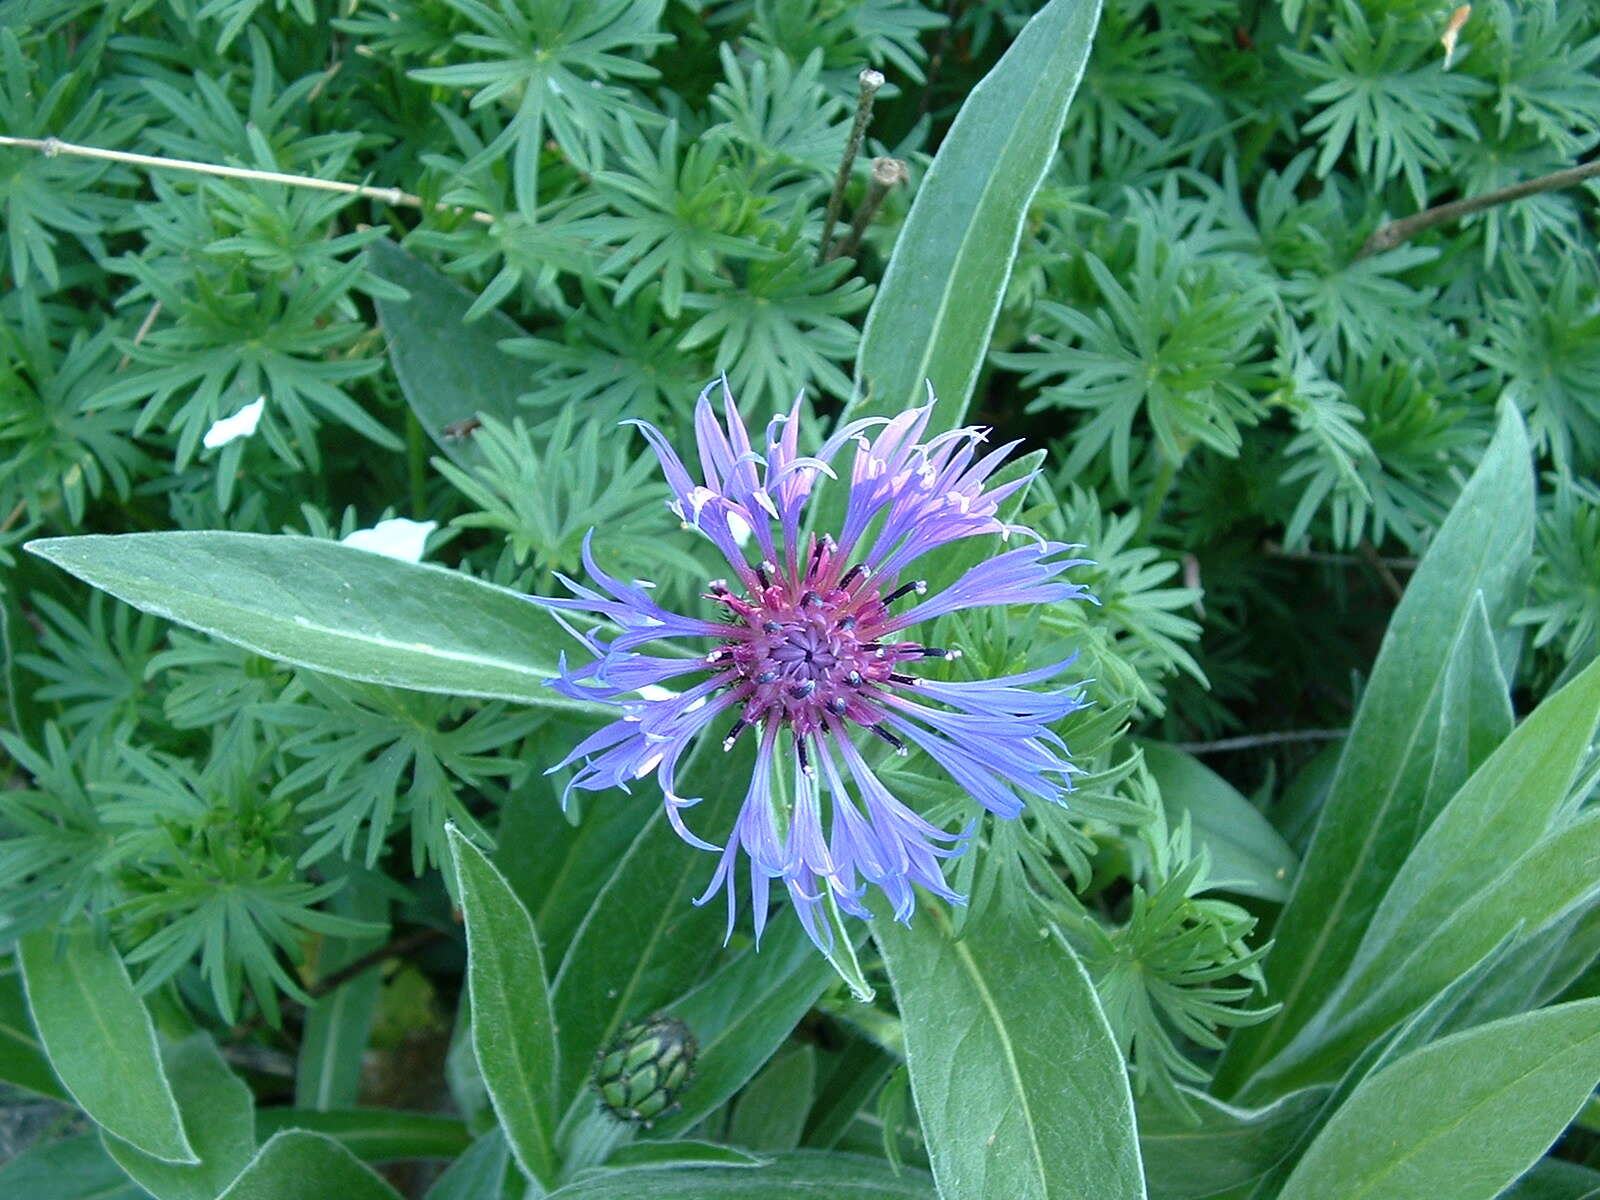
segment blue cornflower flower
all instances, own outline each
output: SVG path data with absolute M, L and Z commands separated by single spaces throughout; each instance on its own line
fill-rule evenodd
M 710 581 L 705 597 L 721 619 L 679 615 L 657 605 L 642 582 L 623 583 L 600 570 L 585 543 L 584 562 L 597 590 L 561 576 L 573 597 L 539 599 L 545 606 L 602 615 L 620 631 L 608 639 L 563 623 L 596 657 L 550 681 L 564 696 L 615 703 L 623 715 L 585 739 L 552 771 L 581 761 L 568 788 L 607 789 L 656 773 L 672 825 L 686 842 L 722 856 L 700 904 L 726 890 L 730 934 L 735 920 L 738 852 L 748 855 L 756 937 L 767 919 L 771 880 L 782 880 L 807 933 L 827 952 L 832 928 L 816 911 L 828 893 L 847 914 L 869 916 L 861 897 L 869 884 L 885 893 L 898 919 L 909 922 L 915 903 L 913 883 L 953 903 L 963 899 L 945 883 L 940 861 L 961 852 L 971 831 L 948 833 L 917 814 L 889 791 L 850 736 L 858 728 L 905 754 L 908 742 L 919 746 L 985 809 L 1007 819 L 1022 812 L 1024 793 L 1059 803 L 1075 770 L 1050 725 L 1083 704 L 1072 689 L 1038 691 L 1031 686 L 1059 676 L 1072 660 L 1000 678 L 955 682 L 932 680 L 911 673 L 923 659 L 958 659 L 960 651 L 927 647 L 903 636 L 910 627 L 962 609 L 1094 598 L 1061 575 L 1088 560 L 1062 557 L 1071 548 L 999 519 L 999 504 L 1030 481 L 1028 477 L 984 490 L 1016 441 L 977 457 L 987 430 L 966 427 L 924 439 L 933 406 L 847 423 L 811 457 L 798 451 L 799 404 L 769 424 L 763 451 L 754 449 L 724 379 L 701 394 L 694 417 L 703 482 L 697 482 L 657 428 L 638 421 L 674 493 L 669 508 L 725 553 L 735 577 Z M 754 773 L 735 826 L 721 847 L 690 832 L 682 813 L 699 801 L 680 792 L 677 771 L 689 746 L 726 714 L 725 751 L 745 732 L 757 739 Z M 1027 543 L 980 562 L 940 593 L 924 599 L 926 584 L 898 579 L 921 555 L 963 537 L 1026 533 Z M 801 533 L 803 512 L 820 477 L 838 478 L 830 462 L 853 444 L 847 504 L 838 537 Z M 639 654 L 639 647 L 676 638 L 703 639 L 715 647 L 690 658 Z M 793 770 L 787 800 L 773 785 L 778 769 Z M 663 685 L 695 674 L 705 676 L 680 692 Z M 710 396 L 720 386 L 726 419 L 718 421 Z M 751 564 L 741 544 L 753 539 L 760 558 Z M 915 594 L 919 601 L 896 614 L 896 603 Z

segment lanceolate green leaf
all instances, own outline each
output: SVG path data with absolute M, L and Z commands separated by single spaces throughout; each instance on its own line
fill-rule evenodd
M 27 543 L 28 550 L 133 606 L 276 659 L 351 679 L 433 692 L 507 699 L 533 705 L 588 712 L 591 706 L 567 700 L 543 685 L 555 673 L 557 628 L 544 612 L 516 593 L 437 566 L 409 563 L 318 538 L 223 532 L 162 532 L 48 539 Z
M 1498 1200 L 1596 1200 L 1600 1195 L 1600 1170 L 1553 1157 L 1543 1159 L 1509 1189 L 1502 1193 Z
M 680 1139 L 669 1141 L 644 1141 L 622 1144 L 605 1159 L 609 1167 L 647 1166 L 668 1167 L 693 1166 L 721 1166 L 754 1167 L 763 1165 L 771 1160 L 733 1147 L 689 1139 Z
M 1284 1200 L 1435 1200 L 1439 1197 L 1493 1197 L 1525 1171 L 1561 1131 L 1600 1080 L 1600 998 L 1543 1009 L 1470 1029 L 1422 1048 L 1374 1074 L 1355 1090 L 1304 1154 L 1281 1194 Z
M 1519 924 L 1532 934 L 1575 907 L 1595 888 L 1590 857 L 1600 853 L 1595 835 L 1583 821 L 1570 830 L 1550 830 L 1600 720 L 1600 664 L 1593 664 L 1563 689 L 1545 700 L 1478 769 L 1443 810 L 1407 858 L 1377 910 L 1354 961 L 1323 1008 L 1290 1045 L 1263 1068 L 1264 1076 L 1300 1081 L 1334 1078 L 1374 1030 L 1398 1019 L 1427 999 L 1430 981 L 1439 986 Z
M 712 872 L 713 857 L 684 844 L 672 829 L 658 803 L 625 852 L 610 867 L 610 875 L 575 933 L 554 983 L 554 1007 L 565 1050 L 559 1094 L 568 1106 L 586 1102 L 582 1097 L 594 1055 L 626 1021 L 646 1015 L 693 986 L 718 951 L 724 934 L 725 910 L 720 904 L 692 904 Z M 717 837 L 731 826 L 743 793 L 738 781 L 749 768 L 747 756 L 724 761 L 720 789 L 691 811 L 696 826 Z
M 326 1110 L 356 1105 L 364 1056 L 383 981 L 380 971 L 366 971 L 319 998 L 307 1011 L 296 1069 L 295 1102 L 298 1106 Z M 359 875 L 330 901 L 337 911 L 359 920 L 381 923 L 387 918 L 388 900 L 370 878 Z M 327 937 L 317 964 L 324 977 L 379 947 L 382 937 Z
M 816 1055 L 811 1046 L 800 1046 L 775 1057 L 741 1092 L 729 1129 L 728 1141 L 758 1151 L 794 1150 L 797 1146 L 815 1093 Z
M 766 1167 L 734 1166 L 701 1169 L 646 1167 L 601 1172 L 552 1193 L 549 1200 L 637 1200 L 647 1196 L 654 1200 L 906 1200 L 936 1200 L 932 1182 L 925 1173 L 905 1168 L 894 1170 L 884 1160 L 836 1153 L 798 1152 L 778 1156 Z
M 782 924 L 769 932 L 760 949 L 748 948 L 691 991 L 666 1005 L 663 1010 L 687 1023 L 699 1042 L 696 1079 L 680 1098 L 681 1110 L 656 1123 L 651 1135 L 669 1138 L 686 1134 L 743 1086 L 781 1045 L 835 976 L 825 959 L 817 953 L 797 920 L 786 914 Z
M 188 1137 L 201 1162 L 195 1165 L 175 1164 L 154 1159 L 113 1136 L 105 1135 L 106 1150 L 128 1174 L 158 1200 L 213 1200 L 242 1171 L 256 1150 L 254 1099 L 248 1087 L 227 1067 L 209 1034 L 197 1034 L 167 1048 L 163 1057 Z
M 1510 934 L 1438 992 L 1421 1008 L 1391 1033 L 1369 1043 L 1333 1088 L 1317 1088 L 1326 1098 L 1298 1139 L 1290 1155 L 1257 1180 L 1242 1200 L 1277 1200 L 1284 1184 L 1302 1154 L 1332 1116 L 1367 1077 L 1436 1039 L 1447 1023 L 1456 1021 L 1469 1001 L 1481 992 L 1485 984 L 1496 978 L 1511 949 L 1513 938 Z
M 1561 690 L 1550 696 L 1493 752 L 1449 802 L 1414 849 L 1377 910 L 1352 971 L 1364 964 L 1377 964 L 1408 947 L 1403 930 L 1415 941 L 1446 919 L 1499 868 L 1534 845 L 1547 832 L 1563 803 L 1600 720 L 1600 662 L 1595 662 Z
M 0 1082 L 17 1086 L 50 1098 L 66 1099 L 66 1094 L 57 1081 L 29 1019 L 20 975 L 16 970 L 0 973 Z
M 56 1141 L 41 1141 L 0 1165 L 0 1195 L 28 1200 L 148 1200 L 148 1194 L 131 1182 L 106 1152 L 99 1138 L 92 1132 Z
M 301 1130 L 286 1130 L 273 1136 L 218 1200 L 305 1200 L 308 1195 L 336 1197 L 340 1200 L 399 1200 L 399 1194 L 339 1143 L 323 1135 Z
M 1191 822 L 1195 844 L 1209 853 L 1208 886 L 1282 903 L 1287 898 L 1296 865 L 1294 853 L 1258 809 L 1223 779 L 1189 754 L 1158 743 L 1141 743 L 1147 765 L 1161 789 L 1162 800 L 1174 825 L 1186 814 Z
M 1573 824 L 1543 839 L 1525 854 L 1511 860 L 1404 954 L 1396 957 L 1391 968 L 1326 1023 L 1307 1028 L 1317 1039 L 1311 1051 L 1290 1044 L 1296 1055 L 1280 1071 L 1270 1062 L 1267 1068 L 1276 1087 L 1329 1076 L 1358 1053 L 1362 1046 L 1417 1008 L 1514 929 L 1541 930 L 1575 912 L 1600 894 L 1600 810 L 1591 810 Z
M 404 301 L 379 297 L 376 303 L 394 370 L 407 401 L 424 430 L 457 464 L 467 466 L 477 458 L 471 438 L 458 430 L 459 423 L 484 413 L 508 424 L 522 411 L 517 398 L 528 390 L 528 366 L 502 351 L 499 342 L 526 336 L 526 332 L 500 311 L 491 311 L 469 325 L 463 320 L 475 297 L 466 290 L 387 239 L 379 239 L 366 249 L 369 268 L 381 278 L 405 288 L 410 297 Z
M 995 67 L 969 95 L 918 190 L 867 321 L 857 364 L 858 401 L 852 413 L 893 414 L 925 401 L 930 379 L 940 401 L 931 427 L 939 431 L 962 422 L 1011 272 L 1027 207 L 1055 153 L 1068 107 L 1082 74 L 1099 16 L 1100 0 L 1053 0 L 1030 21 Z
M 660 799 L 641 788 L 632 792 L 574 793 L 574 804 L 581 806 L 581 817 L 576 825 L 569 824 L 559 805 L 559 789 L 549 787 L 550 780 L 535 778 L 502 808 L 493 860 L 533 917 L 548 959 L 559 964 L 595 898 L 638 833 L 659 807 Z M 586 734 L 574 727 L 568 746 L 574 744 Z
M 995 909 L 985 921 L 970 923 L 962 940 L 953 940 L 943 911 L 929 905 L 907 929 L 881 914 L 873 920 L 873 935 L 884 957 L 902 1016 L 914 1098 L 943 1200 L 1045 1200 L 1121 1200 L 1145 1195 L 1131 1096 L 1123 1062 L 1088 976 L 1057 932 Z
M 449 838 L 456 869 L 468 943 L 467 981 L 472 1013 L 473 1044 L 485 1084 L 518 1163 L 533 1178 L 548 1186 L 555 1178 L 557 1165 L 554 1147 L 559 1062 L 556 1031 L 542 955 L 531 918 L 497 870 L 457 829 L 449 828 Z
M 409 1159 L 446 1159 L 465 1152 L 473 1142 L 465 1121 L 454 1116 L 370 1107 L 324 1110 L 293 1108 L 264 1108 L 256 1111 L 257 1136 L 263 1140 L 283 1130 L 302 1129 L 330 1137 L 363 1162 L 373 1163 Z
M 502 1195 L 502 1187 L 510 1162 L 509 1148 L 500 1129 L 497 1127 L 482 1135 L 447 1168 L 425 1195 L 425 1200 L 495 1200 Z
M 1242 1187 L 1269 1170 L 1292 1150 L 1325 1101 L 1329 1088 L 1319 1087 L 1295 1092 L 1262 1109 L 1242 1110 L 1190 1089 L 1183 1090 L 1193 1115 L 1182 1113 L 1161 1101 L 1139 1109 L 1139 1141 L 1151 1200 L 1200 1200 Z
M 1511 732 L 1515 722 L 1509 688 L 1500 661 L 1496 638 L 1481 592 L 1470 610 L 1468 621 L 1447 662 L 1440 707 L 1438 740 L 1422 804 L 1418 805 L 1411 837 L 1420 837 L 1439 812 L 1473 772 Z
M 1439 701 L 1447 659 L 1481 592 L 1493 626 L 1500 627 L 1517 603 L 1532 536 L 1533 482 L 1526 432 L 1514 405 L 1505 405 L 1497 433 L 1409 585 L 1386 634 L 1290 900 L 1276 925 L 1276 945 L 1264 964 L 1269 997 L 1284 1006 L 1273 1019 L 1233 1034 L 1216 1077 L 1215 1090 L 1226 1097 L 1239 1091 L 1251 1074 L 1291 1039 L 1329 993 L 1352 958 L 1377 904 L 1416 836 L 1415 807 L 1423 802 L 1432 754 L 1420 751 L 1429 738 L 1437 739 Z
M 171 1163 L 197 1163 L 199 1159 L 184 1133 L 177 1105 L 161 1063 L 152 1021 L 114 947 L 83 925 L 67 931 L 43 930 L 26 936 L 19 942 L 19 958 L 35 1027 L 57 1075 L 72 1097 L 99 1126 L 155 1158 Z

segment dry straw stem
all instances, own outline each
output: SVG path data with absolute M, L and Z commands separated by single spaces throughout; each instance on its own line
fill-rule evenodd
M 875 95 L 885 82 L 884 74 L 867 67 L 858 75 L 859 91 L 855 117 L 827 206 L 823 230 L 818 246 L 818 265 L 829 257 L 827 251 L 840 211 L 852 168 L 860 148 L 871 113 Z
M 854 215 L 851 226 L 846 236 L 827 252 L 826 258 L 849 257 L 854 255 L 868 225 L 876 214 L 890 190 L 909 179 L 907 165 L 901 160 L 889 157 L 881 157 L 873 160 L 869 190 L 860 207 Z
M 205 163 L 74 144 L 55 138 L 21 138 L 0 135 L 0 146 L 37 150 L 48 158 L 63 155 L 114 162 L 158 170 L 176 170 L 212 176 L 272 183 L 359 196 L 399 207 L 427 208 L 420 197 L 397 188 L 376 187 L 286 173 Z M 464 212 L 479 223 L 490 224 L 497 220 L 492 214 L 443 204 L 434 204 L 435 211 Z
M 1574 186 L 1600 174 L 1600 158 L 1593 161 L 1537 178 L 1431 208 L 1411 216 L 1385 224 L 1370 236 L 1355 257 L 1359 259 L 1394 248 L 1416 234 L 1434 226 L 1454 221 L 1482 210 L 1542 192 Z

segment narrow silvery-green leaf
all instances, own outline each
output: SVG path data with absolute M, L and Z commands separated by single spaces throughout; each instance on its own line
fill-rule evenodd
M 217 1200 L 305 1200 L 309 1197 L 330 1197 L 339 1200 L 399 1200 L 399 1193 L 337 1142 L 325 1135 L 301 1130 L 285 1130 L 273 1136 Z
M 25 1200 L 148 1200 L 147 1194 L 129 1180 L 107 1153 L 96 1134 L 89 1133 L 56 1141 L 39 1142 L 0 1165 L 0 1196 L 21 1198 Z
M 1553 1157 L 1545 1157 L 1510 1188 L 1503 1192 L 1496 1200 L 1596 1200 L 1600 1195 L 1600 1170 Z
M 859 1037 L 851 1040 L 840 1053 L 835 1055 L 833 1068 L 819 1081 L 818 1094 L 809 1114 L 803 1141 L 809 1147 L 828 1148 L 838 1145 L 852 1124 L 898 1066 L 897 1061 L 875 1043 Z
M 725 910 L 721 904 L 693 905 L 711 872 L 711 857 L 682 843 L 658 803 L 637 831 L 626 851 L 609 866 L 607 879 L 575 932 L 554 983 L 554 1007 L 565 1050 L 559 1094 L 568 1106 L 588 1103 L 585 1093 L 594 1056 L 627 1021 L 648 1015 L 695 985 L 719 950 L 724 936 Z M 750 768 L 748 755 L 724 761 L 714 792 L 693 809 L 695 825 L 718 837 L 732 825 Z
M 26 548 L 81 579 L 138 608 L 279 660 L 352 679 L 431 692 L 488 697 L 579 711 L 599 710 L 563 698 L 543 685 L 556 672 L 558 627 L 542 611 L 518 594 L 438 566 L 405 562 L 330 541 L 296 536 L 222 532 L 163 532 L 46 539 L 29 542 Z
M 1351 971 L 1383 972 L 1383 965 L 1448 917 L 1504 863 L 1531 848 L 1546 833 L 1564 801 L 1600 720 L 1600 661 L 1548 698 L 1501 744 L 1456 793 L 1413 850 L 1380 904 Z
M 383 983 L 380 971 L 365 971 L 317 999 L 307 1012 L 296 1067 L 294 1103 L 299 1107 L 326 1110 L 353 1106 L 357 1103 L 363 1059 Z M 359 920 L 380 923 L 387 917 L 387 901 L 378 888 L 357 877 L 353 884 L 336 895 L 332 902 L 337 911 Z M 317 964 L 324 977 L 380 946 L 381 937 L 328 937 Z
M 518 1163 L 534 1179 L 548 1185 L 557 1175 L 554 1141 L 557 1107 L 558 1049 L 550 995 L 542 955 L 531 918 L 496 868 L 453 826 L 448 831 L 467 935 L 468 953 L 467 979 L 472 1015 L 473 1044 L 486 1087 Z
M 1150 1200 L 1199 1200 L 1235 1190 L 1258 1178 L 1290 1153 L 1321 1107 L 1330 1089 L 1320 1086 L 1293 1093 L 1262 1109 L 1240 1109 L 1193 1090 L 1183 1090 L 1191 1112 L 1178 1112 L 1162 1100 L 1139 1106 L 1139 1139 Z
M 1420 837 L 1443 807 L 1484 760 L 1510 734 L 1515 723 L 1510 694 L 1486 604 L 1480 592 L 1472 606 L 1467 622 L 1448 659 L 1442 688 L 1438 740 L 1422 803 L 1417 808 L 1412 838 Z
M 806 1121 L 814 1093 L 816 1077 L 816 1055 L 811 1046 L 800 1046 L 775 1057 L 741 1092 L 729 1127 L 728 1140 L 737 1145 L 760 1151 L 795 1150 Z
M 477 459 L 470 436 L 459 425 L 483 413 L 508 423 L 523 411 L 517 399 L 529 389 L 529 369 L 500 348 L 501 341 L 526 336 L 524 330 L 499 311 L 489 311 L 470 324 L 463 320 L 475 300 L 471 293 L 387 239 L 379 239 L 366 248 L 368 266 L 376 275 L 407 290 L 407 300 L 379 297 L 375 302 L 387 340 L 389 356 L 402 391 L 422 427 L 446 454 L 464 467 Z
M 850 415 L 896 413 L 925 402 L 930 380 L 939 400 L 932 427 L 938 431 L 962 422 L 1011 273 L 1026 211 L 1056 151 L 1068 108 L 1082 74 L 1098 20 L 1100 0 L 1053 0 L 1032 18 L 997 64 L 968 96 L 920 185 L 865 325 L 857 366 L 858 397 Z
M 372 1107 L 327 1110 L 271 1107 L 259 1109 L 256 1114 L 257 1137 L 263 1140 L 283 1130 L 301 1129 L 330 1137 L 363 1162 L 382 1162 L 406 1159 L 449 1159 L 466 1151 L 473 1141 L 464 1121 L 454 1116 Z
M 15 969 L 0 973 L 0 1081 L 55 1099 L 65 1099 L 66 1095 L 56 1079 L 29 1018 L 20 973 Z
M 913 1095 L 943 1200 L 1047 1200 L 1127 1200 L 1145 1195 L 1131 1094 L 1121 1055 L 1088 976 L 1057 931 L 995 908 L 983 922 L 970 922 L 961 941 L 953 940 L 945 913 L 931 905 L 919 911 L 908 929 L 879 914 L 872 923 L 874 938 L 883 954 L 902 1016 Z
M 83 925 L 61 933 L 48 929 L 27 935 L 19 942 L 19 958 L 33 1021 L 56 1074 L 73 1099 L 99 1126 L 154 1158 L 173 1163 L 195 1163 L 199 1161 L 184 1132 L 177 1105 L 162 1066 L 152 1021 L 114 947 Z
M 1390 1034 L 1369 1042 L 1333 1088 L 1318 1088 L 1326 1098 L 1303 1131 L 1290 1154 L 1257 1180 L 1241 1200 L 1276 1200 L 1305 1147 L 1310 1144 L 1331 1115 L 1339 1109 L 1362 1082 L 1377 1071 L 1435 1040 L 1446 1025 L 1456 1020 L 1470 1002 L 1488 982 L 1496 978 L 1511 949 L 1514 935 L 1508 935 L 1438 992 L 1431 999 Z
M 1366 1079 L 1335 1114 L 1302 1157 L 1281 1193 L 1283 1200 L 1422 1200 L 1488 1198 L 1498 1195 L 1545 1151 L 1600 1081 L 1600 998 L 1535 1011 L 1467 1030 L 1417 1050 Z
M 686 1023 L 699 1041 L 695 1081 L 679 1096 L 680 1110 L 657 1122 L 650 1134 L 667 1139 L 685 1134 L 743 1087 L 782 1044 L 835 975 L 831 966 L 818 954 L 797 920 L 789 919 L 768 933 L 760 949 L 747 949 L 686 994 L 665 1004 L 662 1010 Z
M 777 1156 L 764 1166 L 685 1167 L 667 1170 L 653 1166 L 598 1172 L 551 1193 L 549 1200 L 721 1200 L 937 1200 L 932 1182 L 925 1173 L 907 1168 L 894 1169 L 881 1159 L 827 1152 L 796 1152 Z
M 654 1166 L 658 1167 L 711 1166 L 756 1167 L 766 1164 L 770 1159 L 748 1153 L 735 1147 L 688 1139 L 668 1141 L 645 1141 L 625 1143 L 614 1150 L 606 1160 L 607 1167 Z
M 1275 928 L 1275 946 L 1264 965 L 1268 997 L 1284 1007 L 1261 1025 L 1234 1031 L 1218 1070 L 1213 1090 L 1226 1097 L 1238 1093 L 1256 1070 L 1292 1039 L 1330 993 L 1354 955 L 1374 910 L 1417 835 L 1415 809 L 1426 799 L 1426 783 L 1437 743 L 1440 700 L 1448 658 L 1481 595 L 1493 627 L 1500 627 L 1518 603 L 1532 539 L 1533 479 L 1527 435 L 1515 405 L 1504 405 L 1497 434 L 1425 555 L 1390 623 L 1289 900 Z
M 1540 931 L 1580 910 L 1600 893 L 1600 810 L 1592 809 L 1568 826 L 1550 834 L 1522 855 L 1508 861 L 1415 944 L 1361 994 L 1352 993 L 1346 1008 L 1307 1027 L 1310 1048 L 1291 1043 L 1282 1066 L 1268 1063 L 1269 1083 L 1279 1087 L 1333 1076 L 1369 1042 L 1423 1004 L 1514 930 Z
M 574 805 L 581 806 L 581 817 L 574 826 L 559 808 L 559 790 L 545 786 L 550 781 L 539 779 L 511 799 L 502 809 L 492 859 L 532 915 L 548 960 L 559 965 L 597 895 L 641 829 L 654 814 L 661 801 L 646 789 L 597 795 L 575 793 Z M 575 729 L 568 745 L 575 744 L 585 733 Z
M 308 1011 L 296 1068 L 295 1103 L 302 1107 L 323 1110 L 354 1106 L 358 1097 L 362 1062 L 384 980 L 380 972 L 366 971 L 318 999 Z
M 247 1086 L 230 1071 L 209 1035 L 197 1034 L 166 1048 L 163 1059 L 188 1137 L 200 1161 L 194 1165 L 175 1164 L 152 1158 L 109 1134 L 103 1136 L 107 1151 L 126 1173 L 158 1200 L 213 1200 L 245 1168 L 255 1151 L 254 1097 Z
M 426 1194 L 425 1200 L 478 1200 L 500 1196 L 510 1161 L 510 1152 L 502 1131 L 497 1127 L 481 1136 L 443 1172 Z
M 1354 961 L 1315 1018 L 1263 1070 L 1263 1086 L 1335 1078 L 1369 1036 L 1426 1001 L 1428 986 L 1441 986 L 1497 940 L 1517 927 L 1536 933 L 1581 903 L 1594 887 L 1587 864 L 1600 833 L 1582 822 L 1570 830 L 1550 830 L 1600 720 L 1600 664 L 1593 664 L 1568 685 L 1544 701 L 1480 766 L 1441 812 L 1408 857 L 1378 907 Z
M 1208 886 L 1280 903 L 1287 898 L 1297 863 L 1292 850 L 1256 807 L 1217 774 L 1186 753 L 1158 743 L 1146 742 L 1141 744 L 1147 766 L 1160 787 L 1162 800 L 1174 825 L 1186 815 L 1190 820 L 1196 848 L 1204 848 L 1209 854 Z

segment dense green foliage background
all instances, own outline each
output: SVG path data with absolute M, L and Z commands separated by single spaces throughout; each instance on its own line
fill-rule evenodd
M 553 592 L 592 526 L 601 563 L 689 604 L 717 568 L 665 510 L 653 461 L 617 421 L 644 417 L 683 444 L 695 395 L 720 370 L 756 423 L 805 392 L 819 424 L 873 393 L 856 364 L 864 322 L 907 214 L 957 111 L 1039 5 L 1022 0 L 0 0 L 0 134 L 403 190 L 391 201 L 0 145 L 0 612 L 10 789 L 0 795 L 0 936 L 9 941 L 85 918 L 114 940 L 166 1036 L 201 1027 L 299 1072 L 251 1077 L 256 1098 L 323 1110 L 365 1101 L 434 1106 L 358 1079 L 363 1046 L 412 1047 L 437 1072 L 452 1027 L 454 1102 L 479 1117 L 456 1014 L 465 962 L 445 882 L 449 821 L 486 846 L 532 913 L 552 976 L 649 803 L 598 797 L 562 818 L 543 768 L 572 744 L 583 715 L 354 681 L 273 660 L 138 613 L 18 549 L 33 537 L 203 529 L 335 539 L 393 515 L 438 522 L 426 558 L 520 592 Z M 1596 146 L 1600 8 L 1533 0 L 1474 4 L 1449 57 L 1441 41 L 1454 6 L 1399 0 L 1108 0 L 1056 156 L 1032 201 L 966 417 L 1049 452 L 1023 515 L 1050 536 L 1086 545 L 1099 606 L 954 622 L 974 661 L 995 670 L 1054 646 L 1077 651 L 1095 706 L 1064 732 L 1087 772 L 1073 811 L 993 828 L 955 876 L 975 897 L 957 927 L 1045 911 L 1082 961 L 1152 1123 L 1191 1120 L 1228 1028 L 1272 1019 L 1282 989 L 1259 995 L 1263 953 L 1396 605 L 1510 406 L 1523 416 L 1540 477 L 1534 502 L 1503 467 L 1462 539 L 1502 537 L 1506 579 L 1485 583 L 1483 625 L 1439 632 L 1438 659 L 1500 671 L 1486 737 L 1430 795 L 1430 818 L 1510 728 L 1506 686 L 1526 713 L 1600 650 L 1600 343 L 1593 183 L 1498 206 L 1367 256 L 1362 244 L 1387 219 L 1574 165 Z M 740 1099 L 700 1129 L 755 1150 L 842 1147 L 946 1171 L 906 1093 L 899 1005 L 859 1002 L 837 984 L 787 997 L 804 1025 L 742 1096 L 814 1089 L 819 1103 L 796 1129 Z M 866 65 L 883 71 L 866 150 L 909 167 L 850 253 L 827 256 L 824 213 Z M 1545 948 L 1567 1001 L 1594 993 L 1592 914 L 1575 898 Z M 1291 1060 L 1251 1097 L 1242 1052 L 1218 1092 L 1260 1104 L 1339 1077 Z M 879 984 L 935 970 L 936 953 L 890 942 L 866 966 Z M 363 975 L 358 998 L 335 972 L 385 943 L 402 938 L 401 969 Z M 684 937 L 672 978 L 686 990 L 713 970 L 716 942 Z M 263 396 L 256 435 L 210 450 L 206 430 Z M 1540 779 L 1576 810 L 1592 782 L 1584 735 L 1566 776 Z M 946 817 L 960 810 L 911 763 L 896 784 Z M 483 426 L 455 430 L 429 405 L 480 395 Z M 867 157 L 850 178 L 844 221 L 867 201 Z M 1523 502 L 1538 505 L 1531 559 L 1516 547 Z M 320 1075 L 306 1058 L 341 1037 L 355 1045 Z M 1578 1131 L 1561 1154 L 1593 1158 L 1593 1134 Z M 1370 1028 L 1333 1024 L 1354 1057 Z M 560 880 L 525 845 L 577 865 Z M 420 296 L 465 330 L 417 317 Z M 1172 747 L 1200 750 L 1231 785 Z

